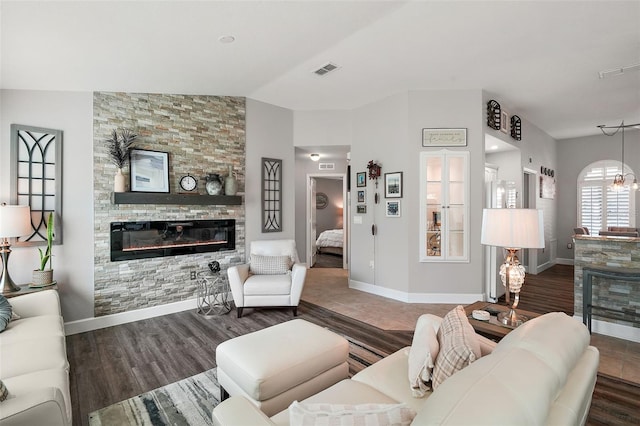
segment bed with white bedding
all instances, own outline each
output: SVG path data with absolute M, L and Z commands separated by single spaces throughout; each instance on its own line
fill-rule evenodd
M 343 229 L 333 229 L 324 231 L 319 235 L 316 241 L 316 245 L 318 253 L 327 253 L 343 255 L 343 240 L 344 236 Z

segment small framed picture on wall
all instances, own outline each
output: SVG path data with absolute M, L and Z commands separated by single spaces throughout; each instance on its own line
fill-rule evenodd
M 399 199 L 394 201 L 386 201 L 386 216 L 389 217 L 400 217 L 401 215 L 400 207 L 400 203 Z
M 385 198 L 402 198 L 402 182 L 403 172 L 394 172 L 392 173 L 384 173 L 385 187 Z
M 503 110 L 501 112 L 500 130 L 504 133 L 508 133 L 509 121 L 509 115 L 507 111 Z
M 365 190 L 358 190 L 357 193 L 357 202 L 360 203 L 365 203 L 366 201 L 366 194 Z
M 357 205 L 357 213 L 360 214 L 366 214 L 366 205 L 359 205 L 361 204 Z
M 357 187 L 366 187 L 366 172 L 358 172 L 356 175 L 356 179 Z

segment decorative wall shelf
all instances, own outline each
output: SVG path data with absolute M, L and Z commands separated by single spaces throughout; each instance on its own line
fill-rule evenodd
M 113 192 L 111 198 L 112 204 L 163 204 L 186 205 L 242 205 L 242 196 L 211 195 L 189 194 L 146 193 L 136 192 L 125 192 L 119 193 Z

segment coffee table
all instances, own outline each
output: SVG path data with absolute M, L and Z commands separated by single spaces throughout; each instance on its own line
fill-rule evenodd
M 515 328 L 501 323 L 497 320 L 497 315 L 491 315 L 490 320 L 486 321 L 477 320 L 472 317 L 472 310 L 485 310 L 503 312 L 509 311 L 510 307 L 498 304 L 487 302 L 478 301 L 465 307 L 465 311 L 469 319 L 469 322 L 477 333 L 495 341 L 499 341 Z M 520 309 L 515 309 L 518 313 L 523 315 L 530 319 L 540 316 L 540 314 Z

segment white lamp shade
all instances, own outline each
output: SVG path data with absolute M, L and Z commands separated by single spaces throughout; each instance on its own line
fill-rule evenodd
M 481 238 L 481 243 L 485 245 L 495 246 L 509 248 L 545 248 L 544 235 L 543 211 L 535 209 L 483 209 L 483 214 Z
M 8 205 L 0 205 L 0 238 L 18 237 L 28 235 L 32 232 L 30 212 L 30 206 Z

